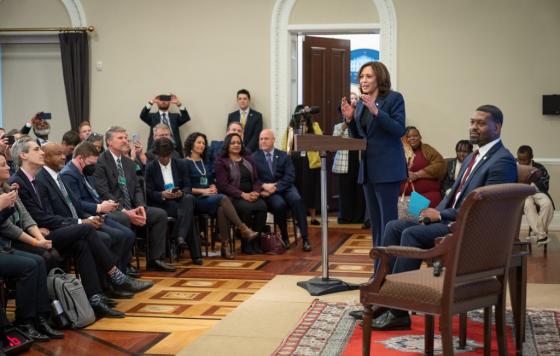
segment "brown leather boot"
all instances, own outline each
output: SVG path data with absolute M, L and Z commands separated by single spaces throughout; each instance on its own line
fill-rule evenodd
M 256 232 L 254 231 L 245 224 L 243 224 L 239 226 L 239 230 L 241 234 L 242 238 L 249 240 L 249 241 L 252 240 L 258 236 L 258 232 Z

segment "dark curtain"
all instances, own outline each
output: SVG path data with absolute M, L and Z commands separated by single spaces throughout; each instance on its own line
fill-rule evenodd
M 78 127 L 81 122 L 85 120 L 89 120 L 89 108 L 90 104 L 89 89 L 89 58 L 88 35 L 84 32 L 67 32 L 59 34 L 63 72 L 69 116 L 72 130 L 78 131 Z

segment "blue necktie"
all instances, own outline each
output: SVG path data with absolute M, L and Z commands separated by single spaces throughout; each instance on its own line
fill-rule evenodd
M 274 176 L 273 163 L 272 154 L 269 152 L 266 153 L 266 158 L 269 169 L 272 175 L 273 174 Z

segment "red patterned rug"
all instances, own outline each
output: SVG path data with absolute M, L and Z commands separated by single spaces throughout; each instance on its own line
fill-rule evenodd
M 300 320 L 295 328 L 283 341 L 272 355 L 342 355 L 346 356 L 361 355 L 362 328 L 348 313 L 361 307 L 342 303 L 328 303 L 315 300 Z M 557 311 L 534 310 L 528 310 L 526 338 L 523 349 L 523 355 L 560 355 L 560 336 L 559 331 L 560 315 Z M 371 354 L 388 356 L 395 355 L 423 355 L 424 345 L 424 317 L 413 315 L 412 320 L 412 329 L 407 331 L 380 332 L 376 331 L 372 332 L 372 347 Z M 476 311 L 468 313 L 468 334 L 467 347 L 464 351 L 456 349 L 455 354 L 468 355 L 483 355 L 483 332 L 482 311 Z M 508 325 L 508 350 L 510 354 L 514 354 L 514 345 L 512 337 L 512 328 Z M 441 354 L 440 338 L 437 334 L 434 342 L 435 354 Z M 497 354 L 497 347 L 495 343 L 495 335 L 493 335 L 492 354 Z M 453 324 L 455 335 L 459 334 L 457 320 Z M 508 312 L 507 324 L 511 325 L 511 317 Z

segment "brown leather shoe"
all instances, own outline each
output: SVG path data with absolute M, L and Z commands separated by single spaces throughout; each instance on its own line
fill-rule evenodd
M 256 232 L 254 231 L 245 224 L 243 224 L 239 226 L 239 230 L 243 239 L 252 240 L 258 236 L 258 232 Z

